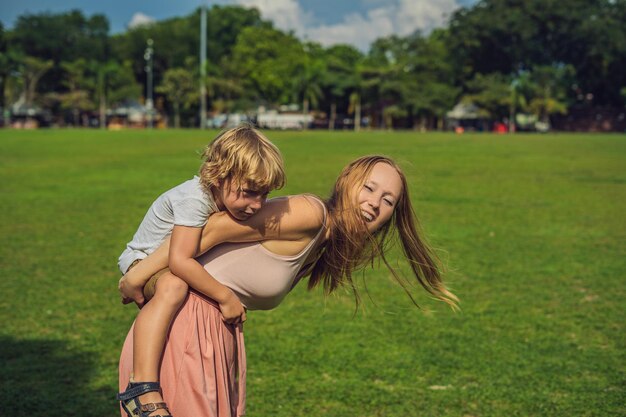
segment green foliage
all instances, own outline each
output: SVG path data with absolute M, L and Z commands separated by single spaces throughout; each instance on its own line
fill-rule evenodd
M 323 58 L 326 64 L 325 78 L 323 84 L 324 87 L 331 96 L 338 98 L 350 93 L 361 89 L 360 65 L 363 59 L 363 54 L 351 45 L 335 45 L 328 48 L 324 53 Z
M 468 93 L 463 97 L 463 101 L 470 102 L 476 105 L 482 110 L 486 112 L 486 116 L 501 119 L 508 116 L 512 103 L 513 96 L 512 91 L 512 82 L 510 78 L 499 73 L 493 73 L 487 75 L 477 74 L 474 79 L 470 80 L 467 84 Z
M 573 85 L 572 77 L 575 72 L 574 68 L 570 66 L 561 66 L 557 67 L 551 66 L 540 66 L 533 69 L 531 76 L 534 82 L 535 91 L 533 96 L 529 101 L 529 107 L 530 111 L 543 121 L 547 121 L 550 115 L 558 113 L 563 114 L 567 113 L 568 101 L 567 94 L 570 86 Z
M 506 117 L 514 117 L 517 112 L 528 112 L 536 117 L 534 118 L 548 124 L 549 116 L 557 113 L 565 114 L 570 103 L 568 94 L 575 83 L 573 77 L 575 70 L 570 66 L 538 66 L 526 71 L 521 71 L 517 75 L 509 77 L 499 73 L 479 74 L 465 84 L 467 92 L 463 97 L 463 101 L 471 102 L 485 112 L 484 116 L 501 120 Z
M 244 96 L 245 89 L 240 83 L 235 71 L 229 63 L 225 60 L 224 65 L 218 66 L 209 64 L 207 74 L 205 81 L 208 97 L 213 110 L 219 113 L 229 112 L 236 109 L 239 99 Z M 241 110 L 246 110 L 244 105 Z
M 120 64 L 114 61 L 110 61 L 105 65 L 99 67 L 99 74 L 103 79 L 109 104 L 114 105 L 122 103 L 131 100 L 138 100 L 141 94 L 142 89 L 135 79 L 132 70 L 132 62 L 127 60 Z
M 31 56 L 22 55 L 18 57 L 18 65 L 17 69 L 22 81 L 23 90 L 22 93 L 25 100 L 25 104 L 28 106 L 32 106 L 36 98 L 38 84 L 41 77 L 53 67 L 53 60 L 44 60 Z
M 297 76 L 294 79 L 293 89 L 296 94 L 295 100 L 298 101 L 301 99 L 303 103 L 302 110 L 304 114 L 308 114 L 309 110 L 309 105 L 316 109 L 323 94 L 322 89 L 326 67 L 323 57 L 323 52 L 320 45 L 310 43 L 305 45 L 305 53 L 304 58 L 300 64 L 300 68 L 296 69 Z
M 199 40 L 200 14 L 199 9 L 188 16 L 172 18 L 137 27 L 112 37 L 111 46 L 113 53 L 118 59 L 133 62 L 134 75 L 141 83 L 145 83 L 144 62 L 141 58 L 144 54 L 147 39 L 152 39 L 154 43 L 154 62 L 155 84 L 160 83 L 161 77 L 168 68 L 183 67 L 189 57 L 197 57 L 200 46 Z M 221 65 L 222 61 L 230 55 L 240 33 L 246 27 L 268 26 L 266 22 L 262 22 L 258 11 L 254 9 L 247 9 L 236 6 L 213 6 L 207 12 L 207 52 L 210 65 Z
M 0 93 L 0 106 L 4 108 L 14 103 L 23 92 L 23 79 L 19 71 L 23 55 L 14 49 L 8 48 L 4 34 L 0 32 Z
M 294 84 L 291 80 L 296 79 L 300 69 L 305 67 L 305 56 L 303 46 L 294 36 L 269 27 L 248 27 L 241 32 L 233 49 L 231 64 L 245 88 L 246 94 L 265 102 L 274 104 L 288 102 L 295 95 Z
M 585 94 L 592 93 L 597 104 L 616 104 L 619 99 L 615 86 L 626 84 L 626 73 L 623 69 L 626 62 L 626 3 L 622 0 L 601 0 L 597 1 L 577 0 L 546 1 L 540 0 L 519 1 L 515 0 L 482 0 L 473 7 L 461 9 L 453 14 L 450 23 L 449 47 L 455 59 L 456 72 L 461 82 L 471 79 L 475 73 L 489 74 L 493 72 L 511 74 L 534 67 L 569 64 L 576 68 L 576 76 Z
M 46 59 L 52 59 L 56 62 L 67 61 L 74 61 L 79 58 L 101 60 L 105 58 L 109 26 L 108 19 L 103 15 L 97 14 L 86 18 L 80 10 L 73 10 L 69 12 L 56 14 L 49 13 L 29 14 L 19 16 L 14 28 L 11 32 L 11 41 L 12 45 L 26 54 Z
M 95 79 L 88 74 L 88 63 L 81 58 L 72 62 L 64 62 L 60 65 L 67 75 L 62 84 L 67 87 L 68 91 L 60 95 L 59 98 L 62 108 L 72 110 L 74 117 L 74 125 L 78 125 L 80 111 L 93 109 L 94 105 L 89 93 L 95 89 Z
M 363 54 L 351 45 L 336 45 L 329 48 L 323 52 L 323 59 L 325 63 L 325 70 L 321 77 L 321 87 L 325 100 L 326 108 L 330 107 L 329 121 L 329 125 L 333 127 L 336 118 L 337 106 L 340 112 L 355 114 L 355 129 L 359 128 L 360 113 L 361 107 L 361 100 L 363 89 L 363 83 L 361 71 L 362 68 Z
M 448 33 L 443 30 L 436 30 L 426 39 L 418 35 L 409 36 L 407 67 L 415 83 L 407 97 L 407 103 L 417 115 L 427 118 L 437 118 L 440 123 L 446 114 L 454 105 L 459 95 L 460 90 L 449 82 L 454 77 L 452 61 L 446 46 L 445 41 Z
M 188 109 L 192 104 L 197 102 L 199 98 L 197 91 L 197 83 L 195 78 L 191 72 L 184 68 L 171 68 L 165 72 L 162 83 L 155 90 L 165 95 L 173 106 L 174 110 L 175 128 L 180 128 L 180 113 L 181 109 Z
M 392 118 L 415 116 L 422 120 L 422 125 L 426 123 L 433 124 L 437 118 L 441 120 L 445 114 L 455 103 L 460 90 L 449 83 L 452 76 L 452 66 L 443 39 L 446 34 L 442 31 L 437 31 L 427 38 L 422 37 L 419 33 L 403 38 L 394 36 L 377 40 L 373 45 L 361 71 L 366 95 L 378 103 L 384 116 L 387 127 L 393 127 Z M 386 110 L 385 106 L 393 106 L 394 110 Z
M 109 40 L 108 36 L 109 26 L 107 18 L 103 15 L 96 14 L 86 18 L 80 10 L 73 10 L 69 12 L 56 14 L 49 13 L 29 14 L 19 16 L 14 28 L 9 33 L 10 47 L 17 50 L 26 55 L 45 60 L 52 60 L 55 64 L 41 81 L 42 91 L 57 91 L 62 82 L 64 75 L 59 63 L 64 62 L 72 62 L 81 58 L 87 61 L 94 60 L 102 63 L 106 58 Z
M 207 17 L 207 48 L 208 60 L 214 64 L 218 64 L 231 55 L 236 43 L 239 35 L 246 27 L 262 27 L 271 28 L 271 23 L 261 19 L 259 11 L 255 8 L 245 8 L 238 6 L 223 6 L 215 5 L 208 10 Z M 199 28 L 199 19 L 198 23 L 193 25 L 193 27 Z

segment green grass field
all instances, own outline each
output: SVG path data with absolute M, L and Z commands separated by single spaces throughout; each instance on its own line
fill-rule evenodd
M 248 416 L 624 416 L 626 412 L 626 135 L 462 135 L 376 132 L 348 133 L 269 131 L 268 136 L 282 149 L 289 183 L 275 195 L 311 192 L 325 197 L 341 168 L 356 156 L 380 152 L 394 157 L 407 172 L 414 204 L 427 235 L 447 265 L 449 285 L 462 300 L 462 312 L 456 314 L 414 288 L 423 310 L 416 309 L 384 268 L 365 273 L 369 296 L 363 293 L 364 308 L 353 318 L 354 301 L 347 292 L 325 299 L 319 290 L 309 293 L 302 284 L 273 312 L 251 312 L 245 329 L 248 355 Z M 216 132 L 184 131 L 124 131 L 60 130 L 18 131 L 4 130 L 0 132 L 0 239 L 0 355 L 0 414 L 10 416 L 115 416 L 118 353 L 137 309 L 118 303 L 116 259 L 156 195 L 192 176 L 199 166 L 198 152 Z M 399 260 L 398 270 L 408 274 L 408 268 Z M 395 265 L 399 252 L 393 250 L 390 257 Z

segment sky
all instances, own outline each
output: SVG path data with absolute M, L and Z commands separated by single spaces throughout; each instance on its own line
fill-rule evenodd
M 452 12 L 460 7 L 475 4 L 478 0 L 219 0 L 215 1 L 189 0 L 81 0 L 0 0 L 0 20 L 5 28 L 11 28 L 19 16 L 27 13 L 34 14 L 45 12 L 58 13 L 78 8 L 87 16 L 98 13 L 104 14 L 108 17 L 112 33 L 119 33 L 135 25 L 189 14 L 203 3 L 210 6 L 216 4 L 235 4 L 258 8 L 265 19 L 273 21 L 276 27 L 283 30 L 293 30 L 299 38 L 318 42 L 325 46 L 340 43 L 352 44 L 365 51 L 371 42 L 378 38 L 394 34 L 405 36 L 418 29 L 427 34 L 434 28 L 444 26 Z

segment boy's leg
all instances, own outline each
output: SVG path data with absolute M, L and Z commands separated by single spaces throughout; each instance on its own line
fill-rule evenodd
M 188 285 L 181 279 L 168 272 L 160 276 L 156 284 L 156 291 L 154 296 L 141 310 L 136 320 L 134 329 L 133 362 L 133 381 L 138 382 L 159 382 L 159 365 L 168 329 L 174 316 L 186 298 L 188 291 Z M 159 392 L 150 392 L 140 396 L 139 399 L 143 404 L 163 401 Z

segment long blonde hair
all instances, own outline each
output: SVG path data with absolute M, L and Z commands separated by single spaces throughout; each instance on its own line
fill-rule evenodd
M 419 222 L 412 207 L 405 175 L 394 161 L 384 156 L 374 155 L 359 158 L 345 167 L 337 179 L 330 197 L 326 202 L 329 215 L 329 237 L 324 246 L 322 254 L 313 267 L 308 284 L 310 290 L 321 283 L 327 295 L 342 285 L 348 285 L 353 292 L 358 307 L 360 298 L 352 277 L 353 272 L 368 264 L 373 264 L 378 257 L 386 266 L 411 299 L 413 303 L 417 305 L 408 288 L 409 281 L 402 279 L 390 265 L 385 257 L 385 248 L 392 224 L 401 242 L 405 257 L 408 262 L 417 281 L 430 294 L 454 308 L 457 307 L 458 298 L 446 288 L 442 280 L 439 260 L 422 237 L 419 226 Z M 374 233 L 369 233 L 366 226 L 357 203 L 358 194 L 376 163 L 385 163 L 391 166 L 398 172 L 402 183 L 402 191 L 390 220 Z

